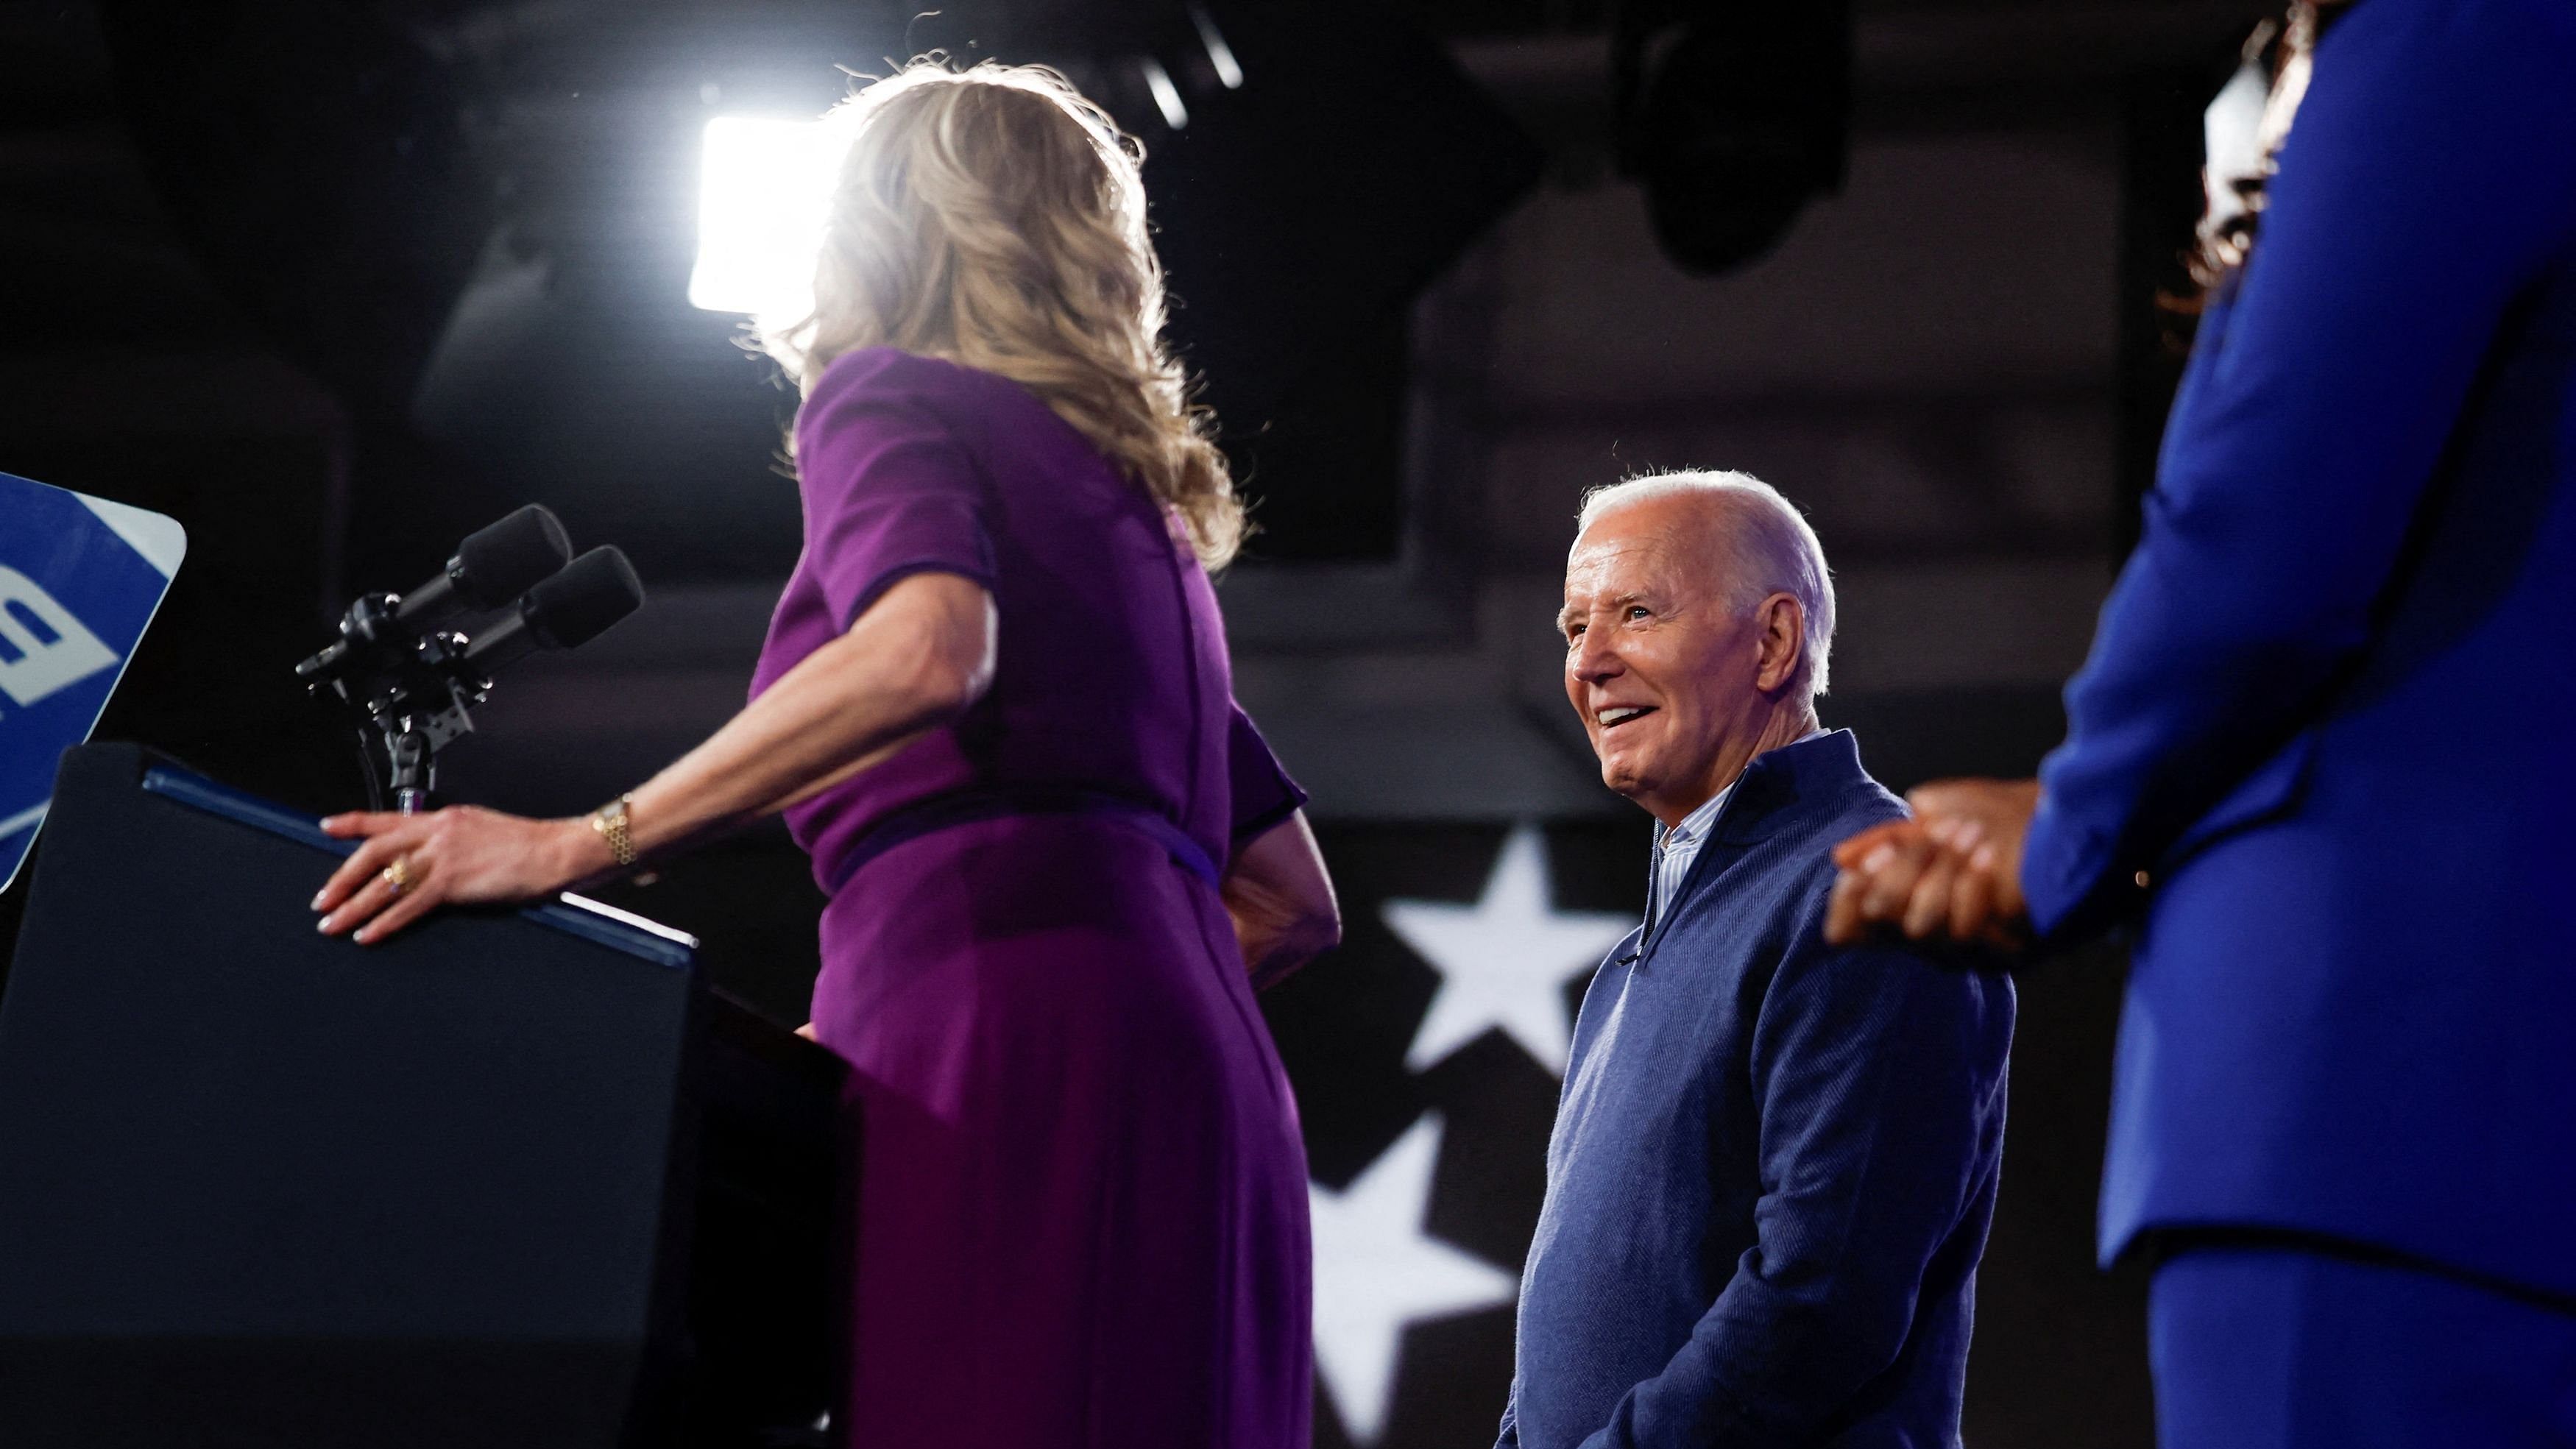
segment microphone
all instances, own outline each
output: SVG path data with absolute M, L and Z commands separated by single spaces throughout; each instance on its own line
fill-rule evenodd
M 581 646 L 641 607 L 646 597 L 636 572 L 622 550 L 607 545 L 586 552 L 528 591 L 517 608 L 492 628 L 466 643 L 461 662 L 470 673 L 485 678 L 540 649 L 564 650 Z
M 543 506 L 530 505 L 465 538 L 443 572 L 403 598 L 387 593 L 363 594 L 349 606 L 333 645 L 297 665 L 296 673 L 316 696 L 326 691 L 363 716 L 379 736 L 394 798 L 405 815 L 428 809 L 434 802 L 436 753 L 472 730 L 471 709 L 487 700 L 493 673 L 540 649 L 571 649 L 589 641 L 641 606 L 645 591 L 623 552 L 603 546 L 572 560 L 561 523 Z M 450 616 L 508 608 L 508 612 L 475 639 L 439 625 Z M 378 798 L 375 750 L 366 748 L 370 799 Z
M 441 574 L 404 596 L 393 612 L 398 622 L 420 628 L 462 612 L 500 608 L 565 567 L 573 555 L 567 535 L 557 516 L 541 505 L 531 504 L 464 538 Z
M 296 666 L 296 676 L 315 688 L 346 674 L 382 667 L 385 657 L 407 651 L 438 622 L 460 613 L 500 608 L 564 568 L 572 550 L 560 521 L 544 506 L 530 504 L 465 538 L 443 572 L 401 598 L 379 593 L 360 597 L 343 620 L 340 639 Z

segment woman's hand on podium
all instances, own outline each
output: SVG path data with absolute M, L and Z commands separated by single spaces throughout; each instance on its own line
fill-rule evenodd
M 331 816 L 319 823 L 326 834 L 363 840 L 358 850 L 335 872 L 312 902 L 323 935 L 351 934 L 362 945 L 380 941 L 438 905 L 510 902 L 543 896 L 612 866 L 608 844 L 582 819 L 536 820 L 469 806 L 453 806 L 418 815 L 360 812 Z

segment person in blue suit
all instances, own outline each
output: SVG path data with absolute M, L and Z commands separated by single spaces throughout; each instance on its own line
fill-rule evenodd
M 2362 0 L 2329 14 L 2244 262 L 2214 288 L 2170 422 L 2143 533 L 2104 610 L 2089 662 L 2067 690 L 2070 733 L 2032 782 L 1951 782 L 1915 792 L 1916 817 L 1846 841 L 1830 933 L 2057 940 L 2119 922 L 2135 928 L 2100 1217 L 2100 1256 L 2151 1252 L 2150 1341 L 2163 1443 L 2194 1448 L 2576 1445 L 2576 834 L 2576 9 L 2559 0 Z

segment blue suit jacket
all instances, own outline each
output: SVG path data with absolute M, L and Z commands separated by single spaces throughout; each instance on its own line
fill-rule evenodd
M 2247 1225 L 2333 1235 L 2557 1292 L 2576 1293 L 2576 633 L 2576 8 L 2557 0 L 2363 0 L 2325 36 L 2248 265 L 2208 314 L 2171 420 L 2143 537 L 2105 608 L 2090 662 L 2069 688 L 2070 738 L 2047 762 L 2022 874 L 2037 925 L 2066 932 L 2144 909 L 2122 1033 L 2099 1241 L 2106 1262 L 2146 1228 Z
M 1938 965 L 1899 945 L 1830 949 L 1819 937 L 1836 841 L 1904 813 L 1862 770 L 1851 734 L 1837 731 L 1764 754 L 1747 770 L 1651 938 L 1623 941 L 1585 995 L 1549 1154 L 1548 1194 L 1523 1278 L 1515 1384 L 1500 1443 L 1522 1449 L 1761 1449 L 1822 1444 L 1871 1449 L 1947 1449 L 1956 1443 L 1975 1280 L 1999 1177 L 2013 993 L 2008 980 Z

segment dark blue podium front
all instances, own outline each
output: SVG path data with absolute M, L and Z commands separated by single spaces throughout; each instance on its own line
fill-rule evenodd
M 704 988 L 688 937 L 585 903 L 439 915 L 380 947 L 318 936 L 307 903 L 342 846 L 299 816 L 189 774 L 129 745 L 67 753 L 0 1018 L 0 1441 L 15 1447 L 792 1444 L 829 1404 L 838 1059 Z

